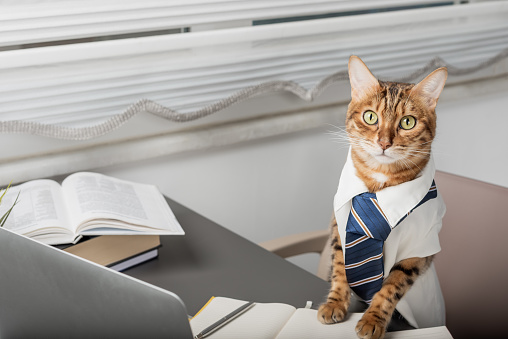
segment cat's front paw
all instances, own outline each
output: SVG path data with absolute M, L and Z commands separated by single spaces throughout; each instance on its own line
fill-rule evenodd
M 356 331 L 359 338 L 364 339 L 380 339 L 384 338 L 386 330 L 386 320 L 378 315 L 374 312 L 369 312 L 364 314 L 358 323 L 356 327 Z
M 347 313 L 348 304 L 343 302 L 333 302 L 329 301 L 319 306 L 318 312 L 318 318 L 321 323 L 326 324 L 331 324 L 339 322 L 343 320 Z

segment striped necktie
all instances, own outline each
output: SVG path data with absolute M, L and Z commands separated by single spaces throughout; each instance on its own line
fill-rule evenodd
M 356 196 L 352 200 L 352 205 L 346 227 L 345 262 L 346 273 L 348 282 L 353 291 L 366 302 L 370 304 L 372 298 L 376 292 L 380 290 L 383 280 L 384 273 L 383 256 L 383 247 L 384 243 L 392 229 L 389 224 L 386 217 L 378 204 L 376 194 L 367 192 Z M 420 203 L 399 220 L 396 226 L 410 214 L 415 209 L 427 201 L 437 197 L 437 191 L 434 180 L 429 190 Z

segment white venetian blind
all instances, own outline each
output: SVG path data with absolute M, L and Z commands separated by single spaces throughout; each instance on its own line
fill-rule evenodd
M 489 1 L 463 4 L 443 1 L 324 1 L 274 0 L 270 1 L 200 0 L 174 1 L 0 1 L 0 132 L 26 132 L 64 139 L 87 139 L 102 135 L 118 127 L 139 112 L 147 112 L 180 122 L 190 121 L 214 113 L 238 101 L 271 91 L 290 91 L 305 100 L 312 100 L 329 84 L 346 79 L 347 60 L 351 54 L 357 54 L 367 62 L 375 74 L 387 78 L 412 80 L 440 64 L 448 65 L 451 78 L 466 79 L 508 74 L 508 1 Z

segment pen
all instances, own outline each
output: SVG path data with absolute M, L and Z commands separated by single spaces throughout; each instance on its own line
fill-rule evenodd
M 215 330 L 222 326 L 235 317 L 239 315 L 243 312 L 245 311 L 253 305 L 255 303 L 251 301 L 244 304 L 214 323 L 203 330 L 193 338 L 196 339 L 201 339 L 203 338 L 210 333 Z

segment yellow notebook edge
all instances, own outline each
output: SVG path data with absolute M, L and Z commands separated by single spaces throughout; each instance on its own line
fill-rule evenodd
M 193 319 L 203 311 L 211 302 L 215 297 L 216 296 L 212 296 L 198 312 L 191 318 L 188 320 L 192 320 Z

